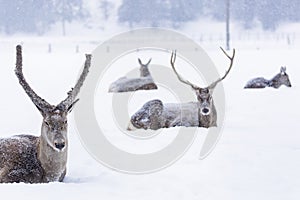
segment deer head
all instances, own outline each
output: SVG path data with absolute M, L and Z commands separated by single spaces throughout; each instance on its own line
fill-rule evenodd
M 37 108 L 43 117 L 41 133 L 42 140 L 46 142 L 50 147 L 57 151 L 63 151 L 67 144 L 67 116 L 71 111 L 74 106 L 79 99 L 76 98 L 85 79 L 88 73 L 91 62 L 91 55 L 86 53 L 86 59 L 83 71 L 74 87 L 67 93 L 67 97 L 57 105 L 52 105 L 37 95 L 27 82 L 24 77 L 22 69 L 22 48 L 20 44 L 16 48 L 16 64 L 15 73 L 18 79 L 21 86 L 22 86 L 26 93 Z
M 149 73 L 148 65 L 149 65 L 151 61 L 151 57 L 149 60 L 146 64 L 143 64 L 141 60 L 140 59 L 139 57 L 138 60 L 138 61 L 140 65 L 140 77 L 144 77 L 151 76 L 150 71 Z
M 162 101 L 158 99 L 156 99 L 148 102 L 144 104 L 142 108 L 131 117 L 129 125 L 127 129 L 128 130 L 133 130 L 142 128 L 145 129 L 149 129 L 156 130 L 162 127 L 163 119 L 161 115 L 162 115 L 164 107 Z
M 274 82 L 276 80 L 277 83 L 281 85 L 282 84 L 288 86 L 286 87 L 290 87 L 292 86 L 290 81 L 289 78 L 288 74 L 286 72 L 286 68 L 287 67 L 283 66 L 280 69 L 280 73 L 274 77 L 271 81 Z
M 175 68 L 176 52 L 172 52 L 170 63 L 171 63 L 172 68 L 176 75 L 179 80 L 183 83 L 188 85 L 192 87 L 192 88 L 195 92 L 199 103 L 199 114 L 203 116 L 207 116 L 214 115 L 215 109 L 212 96 L 214 89 L 217 85 L 219 83 L 226 78 L 232 67 L 235 54 L 235 49 L 233 49 L 233 54 L 231 58 L 228 54 L 227 54 L 223 48 L 221 48 L 221 49 L 225 55 L 229 58 L 230 62 L 230 63 L 229 67 L 224 76 L 218 79 L 217 80 L 206 87 L 200 87 L 182 78 L 178 73 Z
M 291 87 L 291 82 L 290 82 L 288 74 L 286 72 L 286 67 L 283 67 L 283 65 L 280 69 L 280 73 L 279 73 L 270 80 L 268 84 L 269 87 L 272 87 L 277 89 L 278 88 L 282 85 L 286 85 L 287 87 Z

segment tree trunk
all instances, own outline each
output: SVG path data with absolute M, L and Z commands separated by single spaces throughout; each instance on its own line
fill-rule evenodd
M 229 25 L 230 21 L 230 0 L 226 0 L 226 49 L 229 50 L 230 50 L 230 29 Z
M 62 33 L 64 37 L 66 35 L 65 24 L 65 19 L 62 19 Z

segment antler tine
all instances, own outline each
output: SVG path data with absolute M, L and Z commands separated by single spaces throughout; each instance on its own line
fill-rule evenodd
M 86 54 L 86 58 L 83 71 L 82 72 L 78 80 L 75 85 L 75 87 L 70 90 L 67 94 L 68 94 L 67 98 L 57 105 L 56 108 L 63 111 L 67 111 L 80 99 L 76 99 L 76 98 L 79 93 L 85 79 L 89 71 L 89 70 L 91 63 L 91 54 Z
M 54 107 L 47 102 L 36 94 L 26 81 L 22 71 L 22 49 L 21 45 L 17 45 L 16 48 L 16 64 L 15 73 L 18 79 L 21 86 L 22 86 L 26 93 L 38 109 L 43 113 L 51 111 Z
M 229 73 L 233 65 L 233 61 L 235 56 L 235 49 L 233 49 L 233 53 L 231 57 L 230 57 L 222 47 L 219 48 L 222 50 L 222 51 L 230 61 L 230 65 L 224 76 L 220 78 L 208 86 L 208 88 L 212 89 L 216 87 L 217 84 L 226 78 L 226 77 Z
M 172 67 L 172 68 L 175 73 L 177 77 L 181 82 L 191 86 L 192 88 L 196 90 L 200 88 L 199 87 L 184 79 L 179 75 L 175 68 L 176 52 L 177 51 L 173 51 L 171 56 L 170 63 Z

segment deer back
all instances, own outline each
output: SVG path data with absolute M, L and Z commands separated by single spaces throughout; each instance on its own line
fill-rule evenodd
M 6 138 L 0 139 L 0 183 L 10 183 L 17 182 L 34 183 L 45 182 L 43 178 L 45 174 L 40 162 L 38 158 L 38 152 L 39 138 L 31 135 L 18 135 L 10 138 Z
M 270 81 L 262 77 L 257 77 L 259 78 L 255 78 L 248 81 L 244 87 L 245 88 L 264 88 L 269 86 L 270 85 Z

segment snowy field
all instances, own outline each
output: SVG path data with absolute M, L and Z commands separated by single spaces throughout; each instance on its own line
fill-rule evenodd
M 198 159 L 200 149 L 207 132 L 205 129 L 200 129 L 196 140 L 184 156 L 173 165 L 161 171 L 152 174 L 138 175 L 123 174 L 109 169 L 95 161 L 85 150 L 81 144 L 77 133 L 72 114 L 69 118 L 69 141 L 70 147 L 66 178 L 63 183 L 35 184 L 0 184 L 0 199 L 108 199 L 116 199 L 128 200 L 134 199 L 151 200 L 156 199 L 223 200 L 282 199 L 295 200 L 300 198 L 300 137 L 299 133 L 300 105 L 300 76 L 299 59 L 300 45 L 295 44 L 290 46 L 275 40 L 265 42 L 237 41 L 232 44 L 236 49 L 236 56 L 233 68 L 228 77 L 223 83 L 226 94 L 226 115 L 222 135 L 215 149 L 208 157 L 203 160 Z M 1 116 L 0 137 L 6 137 L 14 134 L 27 133 L 39 135 L 42 117 L 20 86 L 14 73 L 15 55 L 15 45 L 23 41 L 24 74 L 30 84 L 38 94 L 49 102 L 55 104 L 65 98 L 66 93 L 73 85 L 85 58 L 83 54 L 91 52 L 99 45 L 99 40 L 47 38 L 2 38 L 0 42 L 0 91 L 2 91 L 0 107 Z M 278 73 L 281 65 L 285 65 L 293 87 L 287 88 L 283 86 L 277 90 L 270 88 L 262 90 L 244 90 L 243 87 L 248 80 L 254 77 L 261 76 L 271 78 Z M 204 43 L 203 47 L 215 63 L 221 74 L 228 65 L 217 44 Z M 48 53 L 48 42 L 52 41 L 52 53 Z M 79 53 L 75 53 L 76 45 L 79 45 Z

